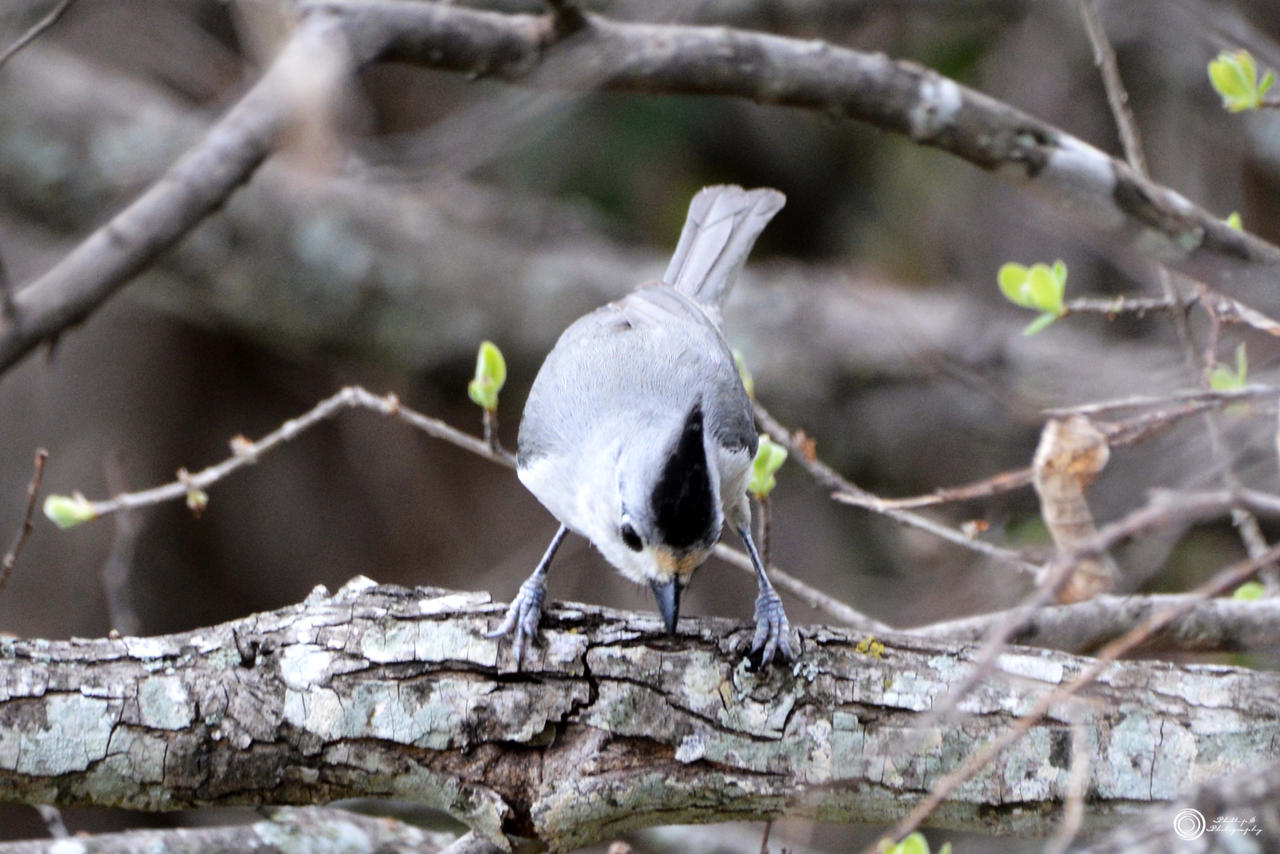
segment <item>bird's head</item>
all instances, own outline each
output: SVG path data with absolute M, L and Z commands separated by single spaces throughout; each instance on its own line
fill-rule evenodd
M 622 437 L 618 462 L 618 503 L 603 538 L 592 537 L 602 552 L 624 575 L 650 586 L 668 631 L 674 634 L 682 593 L 695 570 L 703 563 L 719 538 L 724 517 L 719 498 L 719 482 L 713 455 L 708 453 L 701 402 L 693 404 L 678 422 L 651 429 L 635 424 L 633 435 Z

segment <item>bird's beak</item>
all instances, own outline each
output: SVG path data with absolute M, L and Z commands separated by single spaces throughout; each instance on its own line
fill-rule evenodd
M 680 599 L 682 588 L 674 577 L 664 583 L 651 580 L 650 585 L 656 599 L 659 611 L 667 628 L 668 634 L 675 634 L 679 611 Z

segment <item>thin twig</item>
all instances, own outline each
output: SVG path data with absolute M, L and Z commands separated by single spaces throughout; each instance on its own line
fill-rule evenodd
M 50 837 L 57 839 L 69 839 L 71 834 L 64 821 L 60 810 L 56 807 L 48 805 L 34 805 L 45 825 Z
M 396 417 L 435 438 L 441 439 L 506 467 L 515 468 L 514 456 L 505 451 L 495 452 L 482 440 L 458 430 L 443 422 L 403 406 L 395 395 L 377 396 L 358 386 L 348 386 L 318 404 L 303 415 L 285 422 L 278 428 L 254 443 L 240 437 L 232 440 L 232 456 L 224 461 L 161 486 L 134 493 L 122 493 L 106 500 L 91 502 L 86 505 L 94 518 L 186 497 L 193 490 L 205 490 L 231 474 L 257 461 L 259 457 L 343 410 L 361 408 Z
M 883 634 L 894 631 L 890 626 L 862 613 L 846 603 L 804 582 L 774 565 L 768 565 L 768 575 L 777 588 L 790 594 L 800 601 L 844 624 L 863 632 Z M 754 569 L 747 554 L 720 542 L 714 548 L 713 553 L 722 560 L 748 573 L 754 574 Z
M 1062 823 L 1046 845 L 1043 854 L 1063 854 L 1080 832 L 1083 824 L 1085 799 L 1092 770 L 1092 761 L 1086 729 L 1082 720 L 1073 720 L 1070 727 L 1070 756 Z M 1082 710 L 1077 709 L 1072 718 L 1083 717 Z
M 0 69 L 11 58 L 56 23 L 72 4 L 75 0 L 62 0 L 52 10 L 36 23 L 0 54 Z
M 497 411 L 486 408 L 483 411 L 483 438 L 486 445 L 492 454 L 499 455 L 503 453 L 498 434 L 497 417 Z
M 1096 11 L 1094 0 L 1077 0 L 1080 10 L 1102 77 L 1108 100 L 1130 165 L 1142 178 L 1150 178 L 1134 116 L 1128 107 L 1128 97 L 1116 65 L 1115 56 Z M 1171 313 L 1187 367 L 1193 375 L 1199 374 L 1203 385 L 1207 387 L 1213 357 L 1205 358 L 1197 351 L 1185 309 L 1185 301 L 1174 286 L 1171 270 L 1162 265 L 1156 269 L 1164 296 L 1176 307 Z M 1216 413 L 1206 410 L 1204 420 L 1211 456 L 1221 469 L 1222 484 L 1233 491 L 1241 485 L 1230 464 Z M 1233 521 L 1249 554 L 1255 557 L 1267 550 L 1267 544 L 1256 518 L 1241 507 L 1232 511 Z M 1280 568 L 1270 568 L 1261 574 L 1269 592 L 1280 590 Z M 1208 311 L 1216 329 L 1216 316 L 1212 306 L 1204 305 Z
M 792 434 L 777 421 L 758 401 L 753 401 L 756 418 L 774 440 L 787 447 L 795 459 L 822 485 L 832 491 L 834 500 L 877 512 L 903 524 L 929 532 L 940 538 L 999 561 L 1017 569 L 1033 578 L 1039 578 L 1043 567 L 1014 551 L 969 537 L 961 531 L 910 511 L 890 506 L 883 500 L 848 481 L 820 460 L 808 456 Z
M 1061 417 L 1076 414 L 1093 415 L 1117 410 L 1161 406 L 1183 403 L 1203 403 L 1215 405 L 1224 405 L 1241 402 L 1256 398 L 1280 398 L 1280 386 L 1250 385 L 1239 389 L 1219 391 L 1204 389 L 1180 391 L 1159 395 L 1138 395 L 1065 407 L 1046 409 L 1041 414 L 1052 417 Z
M 33 474 L 27 488 L 27 504 L 22 524 L 9 549 L 0 561 L 0 593 L 5 588 L 19 556 L 34 527 L 32 520 L 38 493 L 49 451 L 40 447 L 35 453 Z
M 1194 602 L 1216 596 L 1249 580 L 1266 566 L 1280 558 L 1280 544 L 1260 555 L 1229 567 L 1192 591 L 1195 598 L 1163 610 L 1102 649 L 1097 658 L 1086 667 L 1076 679 L 1054 691 L 1041 697 L 1027 714 L 1018 719 L 1005 733 L 988 743 L 934 785 L 927 796 L 893 829 L 892 837 L 899 840 L 915 830 L 926 817 L 953 792 L 994 760 L 1001 752 L 1021 738 L 1052 709 L 1060 705 L 1097 679 L 1110 663 L 1147 640 L 1162 628 L 1191 610 Z M 867 854 L 877 850 L 869 847 Z

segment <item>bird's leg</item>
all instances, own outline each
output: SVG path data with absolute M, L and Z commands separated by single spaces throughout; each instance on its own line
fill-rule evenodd
M 519 669 L 526 638 L 535 639 L 546 594 L 546 578 L 549 565 L 568 531 L 567 526 L 561 525 L 534 571 L 522 584 L 517 595 L 508 608 L 503 622 L 495 631 L 485 634 L 486 638 L 496 638 L 506 635 L 514 629 L 514 652 L 516 668 Z
M 794 660 L 797 656 L 790 637 L 790 627 L 782 602 L 767 576 L 748 524 L 738 526 L 738 532 L 743 542 L 756 572 L 759 590 L 755 606 L 756 627 L 750 654 L 760 656 L 760 667 L 766 666 L 776 653 L 784 660 Z

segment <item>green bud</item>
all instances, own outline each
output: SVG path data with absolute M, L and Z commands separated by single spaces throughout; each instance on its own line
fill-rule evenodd
M 1246 346 L 1242 341 L 1236 348 L 1236 365 L 1234 371 L 1222 365 L 1216 365 L 1210 376 L 1210 387 L 1216 391 L 1229 391 L 1244 387 L 1247 383 L 1247 372 L 1248 368 Z
M 1230 214 L 1229 214 L 1225 221 L 1228 226 L 1238 231 L 1242 231 L 1243 229 L 1241 216 L 1238 212 L 1234 211 Z
M 1255 60 L 1246 49 L 1230 52 L 1221 52 L 1208 66 L 1208 73 L 1211 84 L 1222 99 L 1224 108 L 1231 112 L 1238 112 L 1258 109 L 1266 92 L 1274 85 L 1275 73 L 1269 69 L 1259 83 Z
M 752 466 L 752 472 L 747 491 L 759 499 L 767 498 L 776 485 L 775 474 L 785 461 L 788 455 L 784 447 L 774 442 L 768 436 L 760 435 L 758 447 Z
M 91 503 L 82 495 L 75 492 L 72 496 L 54 495 L 48 496 L 43 505 L 43 513 L 60 528 L 64 530 L 95 519 L 97 515 Z
M 475 375 L 468 385 L 468 395 L 473 402 L 490 412 L 496 411 L 498 404 L 498 395 L 505 383 L 507 371 L 504 357 L 496 345 L 486 340 L 481 343 L 477 357 Z
M 747 367 L 740 351 L 734 348 L 733 355 L 741 382 L 749 397 L 754 399 L 754 379 Z
M 1264 599 L 1266 591 L 1263 584 L 1256 581 L 1250 581 L 1242 584 L 1233 592 L 1233 599 L 1252 601 Z
M 1063 300 L 1068 270 L 1065 263 L 1060 258 L 1051 265 L 1037 262 L 1030 267 L 1015 263 L 1006 263 L 999 269 L 997 278 L 999 287 L 1008 300 L 1019 306 L 1039 311 L 1040 315 L 1024 330 L 1023 335 L 1036 334 L 1066 312 Z
M 186 504 L 196 518 L 199 518 L 207 507 L 209 500 L 207 492 L 202 489 L 196 488 L 189 488 L 186 494 Z

